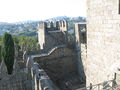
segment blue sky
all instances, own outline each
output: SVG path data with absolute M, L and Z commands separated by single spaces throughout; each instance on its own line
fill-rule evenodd
M 0 22 L 13 22 L 29 20 L 42 20 L 47 19 L 52 17 L 61 16 L 70 16 L 74 17 L 79 16 L 86 16 L 86 0 L 0 0 Z

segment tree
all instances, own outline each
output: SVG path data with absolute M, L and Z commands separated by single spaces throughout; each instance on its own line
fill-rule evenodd
M 0 64 L 2 61 L 2 40 L 3 42 L 1 35 L 0 37 Z
M 20 46 L 22 51 L 26 50 L 29 51 L 33 51 L 37 50 L 38 46 L 38 43 L 37 36 L 31 36 L 33 37 L 25 36 L 17 36 L 19 42 L 19 46 Z
M 3 55 L 3 59 L 7 68 L 8 74 L 12 74 L 14 62 L 15 51 L 14 46 L 14 42 L 12 37 L 9 33 L 5 33 L 3 39 L 3 53 L 2 51 Z
M 16 50 L 19 52 L 20 48 L 19 41 L 17 36 L 12 36 L 12 37 L 14 41 L 14 45 Z
M 2 61 L 2 56 L 1 52 L 3 51 L 1 51 L 2 49 L 1 45 L 0 48 L 0 64 Z

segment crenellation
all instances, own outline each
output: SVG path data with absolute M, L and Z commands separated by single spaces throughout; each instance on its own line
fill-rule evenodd
M 67 27 L 67 23 L 65 21 L 56 21 L 58 22 L 52 23 L 54 22 L 48 22 L 48 23 L 45 24 L 45 22 L 39 25 L 40 26 L 41 26 L 38 32 L 38 37 L 40 38 L 38 38 L 40 46 L 41 49 L 48 50 L 53 47 L 59 45 L 66 44 L 67 42 L 67 31 L 68 31 Z M 46 24 L 48 25 L 50 24 L 52 26 L 48 27 L 47 25 L 47 28 L 44 27 L 46 27 Z M 54 25 L 56 23 L 56 27 L 54 27 L 53 23 Z M 60 24 L 61 22 L 62 26 L 61 28 Z M 64 22 L 64 26 L 63 28 L 63 23 Z M 51 42 L 52 40 L 52 44 Z M 45 48 L 47 49 L 44 49 Z
M 51 31 L 58 31 L 56 30 L 63 31 L 67 31 L 67 23 L 64 19 L 64 21 L 58 21 L 54 22 L 50 21 L 52 22 L 47 22 L 39 23 L 38 25 L 38 29 L 44 29 L 46 32 Z
M 54 28 L 53 22 L 50 22 L 50 28 Z
M 46 29 L 47 27 L 47 26 L 46 22 L 43 22 L 38 24 L 38 29 Z
M 60 28 L 59 22 L 57 20 L 55 23 L 56 30 L 59 30 Z

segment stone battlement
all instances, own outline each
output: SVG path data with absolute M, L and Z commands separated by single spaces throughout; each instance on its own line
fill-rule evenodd
M 47 22 L 39 23 L 38 26 L 38 38 L 39 44 L 41 49 L 47 50 L 51 48 L 55 48 L 53 47 L 60 45 L 67 44 L 67 32 L 68 30 L 67 25 L 67 21 L 55 21 L 57 22 L 52 23 L 54 22 L 50 22 L 46 23 Z
M 63 20 L 63 21 L 49 22 L 43 22 L 38 24 L 38 29 L 41 30 L 45 30 L 45 32 L 54 31 L 58 30 L 61 31 L 67 31 L 67 21 Z

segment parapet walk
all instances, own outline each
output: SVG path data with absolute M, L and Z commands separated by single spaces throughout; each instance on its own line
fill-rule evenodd
M 48 56 L 57 49 L 59 48 L 63 48 L 67 46 L 65 45 L 60 45 L 55 47 L 49 51 L 48 52 L 48 53 L 41 54 L 35 55 L 33 55 L 29 56 L 26 62 L 26 66 L 28 70 L 28 73 L 31 73 L 32 81 L 33 79 L 34 86 L 33 90 L 48 90 L 46 89 L 53 90 L 59 90 L 53 83 L 50 79 L 46 73 L 43 69 L 41 69 L 40 65 L 38 63 L 34 62 L 34 58 L 37 57 L 41 57 Z

